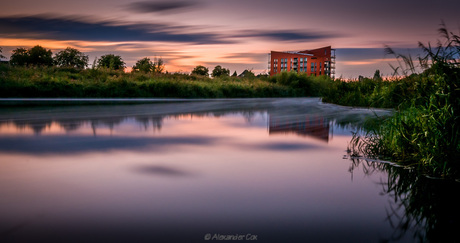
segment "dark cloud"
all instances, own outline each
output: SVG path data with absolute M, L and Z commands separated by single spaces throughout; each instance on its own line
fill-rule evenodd
M 128 4 L 128 9 L 139 13 L 158 13 L 163 12 L 172 13 L 182 12 L 188 10 L 189 10 L 194 7 L 198 7 L 200 5 L 198 2 L 188 1 L 165 1 L 159 2 L 145 1 L 143 2 L 136 2 L 129 5 Z
M 211 33 L 186 33 L 188 27 L 163 24 L 147 24 L 143 23 L 123 24 L 114 21 L 94 22 L 87 22 L 81 19 L 75 18 L 70 18 L 38 16 L 26 16 L 24 17 L 4 17 L 0 18 L 0 36 L 7 37 L 31 38 L 40 39 L 75 40 L 100 41 L 153 41 L 180 42 L 200 44 L 216 44 L 229 43 L 224 37 Z
M 340 48 L 336 49 L 336 54 L 338 59 L 340 58 L 341 61 L 352 61 L 359 60 L 374 59 L 393 58 L 393 56 L 385 54 L 384 46 L 382 44 L 382 48 Z M 410 54 L 414 57 L 423 54 L 419 48 L 392 48 L 397 53 L 405 54 Z
M 242 37 L 250 37 L 261 38 L 278 41 L 307 41 L 318 40 L 333 37 L 338 37 L 338 34 L 335 35 L 322 33 L 311 32 L 299 31 L 291 30 L 293 31 L 283 31 L 279 30 L 267 31 L 254 30 L 250 31 L 244 31 L 234 36 L 239 38 Z

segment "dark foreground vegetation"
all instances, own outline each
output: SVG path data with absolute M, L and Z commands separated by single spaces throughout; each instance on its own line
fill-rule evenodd
M 392 107 L 396 109 L 394 116 L 384 119 L 376 119 L 370 124 L 368 133 L 364 136 L 355 135 L 350 145 L 353 155 L 362 155 L 368 157 L 389 160 L 414 168 L 419 172 L 431 176 L 443 178 L 460 178 L 460 62 L 460 37 L 448 31 L 443 27 L 440 31 L 444 40 L 439 42 L 436 48 L 419 43 L 426 55 L 419 58 L 419 65 L 423 72 L 418 74 L 415 73 L 415 65 L 411 57 L 394 53 L 391 49 L 387 47 L 387 53 L 395 55 L 397 59 L 401 61 L 401 66 L 393 69 L 397 71 L 402 71 L 405 77 L 397 81 L 389 82 L 378 80 L 365 80 L 361 82 L 346 83 L 340 82 L 336 86 L 338 90 L 334 90 L 324 97 L 325 101 L 348 105 L 372 106 L 377 107 Z

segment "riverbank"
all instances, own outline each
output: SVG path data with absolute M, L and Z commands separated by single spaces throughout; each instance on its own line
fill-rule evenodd
M 13 97 L 22 98 L 251 98 L 274 97 L 292 97 L 311 96 L 308 90 L 272 82 L 261 78 L 243 78 L 233 77 L 211 78 L 197 75 L 179 74 L 166 74 L 128 73 L 120 71 L 105 69 L 85 69 L 81 70 L 75 69 L 51 67 L 13 67 L 3 64 L 0 68 L 0 97 L 9 98 Z

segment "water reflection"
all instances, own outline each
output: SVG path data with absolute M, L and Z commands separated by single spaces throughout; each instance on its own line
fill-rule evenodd
M 109 134 L 113 134 L 114 127 L 127 122 L 135 122 L 142 126 L 145 131 L 150 130 L 157 131 L 161 130 L 165 119 L 193 119 L 193 117 L 219 117 L 231 115 L 241 115 L 247 123 L 252 124 L 255 115 L 262 114 L 269 118 L 266 124 L 269 135 L 294 133 L 298 135 L 314 137 L 327 142 L 332 136 L 331 124 L 343 126 L 359 126 L 366 117 L 373 116 L 376 111 L 353 109 L 322 104 L 318 99 L 263 99 L 247 101 L 241 100 L 235 100 L 199 102 L 161 102 L 153 104 L 110 105 L 100 106 L 46 106 L 33 110 L 24 107 L 6 108 L 0 108 L 0 132 L 13 129 L 19 132 L 25 132 L 29 130 L 37 136 L 53 130 L 62 130 L 66 133 L 71 133 L 88 126 L 94 136 L 98 136 L 98 129 L 108 129 Z M 381 115 L 389 112 L 380 110 Z
M 363 160 L 364 159 L 351 159 L 350 170 L 352 174 L 361 168 L 366 175 L 384 171 L 388 175 L 386 179 L 379 182 L 381 186 L 381 195 L 386 196 L 390 199 L 387 206 L 387 216 L 386 220 L 394 231 L 385 241 L 390 242 L 398 242 L 404 237 L 408 236 L 419 242 L 460 242 L 460 237 L 457 230 L 460 229 L 460 197 L 458 197 L 460 190 L 460 182 L 438 179 L 432 179 L 414 172 L 409 168 L 399 167 L 388 164 Z
M 330 127 L 330 123 L 327 118 L 317 115 L 310 115 L 298 117 L 299 116 L 281 116 L 274 114 L 269 114 L 269 134 L 288 133 L 294 133 L 303 136 L 309 136 L 317 138 L 324 141 L 329 141 Z
M 184 177 L 193 176 L 194 174 L 187 171 L 182 170 L 182 169 L 170 167 L 171 166 L 167 166 L 161 165 L 163 166 L 155 165 L 140 165 L 142 166 L 137 166 L 133 168 L 133 171 L 143 174 L 151 175 L 155 175 L 177 177 Z
M 372 111 L 340 107 L 321 103 L 316 99 L 254 99 L 240 100 L 181 102 L 165 102 L 149 104 L 72 106 L 49 106 L 0 108 L 0 242 L 204 242 L 204 234 L 257 234 L 259 242 L 341 242 L 345 238 L 349 242 L 373 242 L 391 233 L 391 228 L 384 223 L 386 198 L 379 197 L 372 180 L 378 180 L 381 175 L 371 175 L 365 180 L 350 181 L 346 170 L 348 166 L 341 158 L 351 134 L 348 128 L 359 125 L 365 118 L 374 115 Z

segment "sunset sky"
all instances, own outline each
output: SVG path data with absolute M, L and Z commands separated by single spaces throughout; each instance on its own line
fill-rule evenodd
M 372 76 L 377 68 L 386 76 L 392 73 L 388 64 L 393 61 L 391 56 L 385 56 L 383 48 L 388 45 L 403 53 L 410 53 L 416 56 L 418 52 L 417 45 L 418 41 L 435 43 L 439 36 L 437 30 L 443 20 L 449 29 L 457 34 L 460 29 L 460 1 L 446 0 L 393 0 L 379 1 L 357 0 L 344 1 L 340 0 L 319 1 L 303 0 L 172 0 L 133 1 L 125 0 L 17 0 L 2 2 L 0 10 L 0 45 L 3 49 L 3 55 L 9 58 L 13 49 L 20 47 L 31 47 L 37 44 L 50 49 L 55 53 L 69 46 L 76 48 L 88 55 L 91 64 L 96 57 L 110 53 L 121 55 L 129 67 L 143 57 L 162 57 L 169 72 L 189 72 L 197 65 L 205 65 L 211 70 L 217 64 L 239 73 L 246 69 L 251 69 L 256 73 L 267 72 L 268 53 L 272 50 L 279 51 L 297 51 L 317 48 L 330 45 L 337 50 L 336 77 L 353 78 L 359 75 Z

